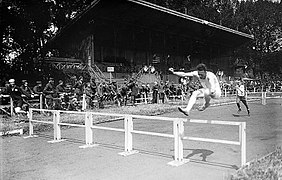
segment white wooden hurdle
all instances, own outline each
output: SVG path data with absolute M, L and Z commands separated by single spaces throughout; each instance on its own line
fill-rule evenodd
M 267 99 L 282 99 L 282 92 L 248 92 L 247 95 L 248 99 L 259 99 L 261 100 L 261 104 L 264 105 L 268 104 L 267 103 Z M 256 94 L 260 96 L 254 97 L 250 97 L 248 96 L 253 95 Z M 277 96 L 267 96 L 267 94 L 275 95 Z
M 54 130 L 54 139 L 49 143 L 54 143 L 63 141 L 64 139 L 61 138 L 61 131 L 60 127 L 65 125 L 67 126 L 80 127 L 85 128 L 85 145 L 79 147 L 84 148 L 97 146 L 93 140 L 93 129 L 109 130 L 112 131 L 124 132 L 125 136 L 124 151 L 118 154 L 126 156 L 138 153 L 139 152 L 133 149 L 133 141 L 132 134 L 139 134 L 155 136 L 171 138 L 175 139 L 174 140 L 174 160 L 168 163 L 169 165 L 174 166 L 179 166 L 188 162 L 189 162 L 189 159 L 183 159 L 183 140 L 190 140 L 217 143 L 236 145 L 241 145 L 241 165 L 246 165 L 246 122 L 233 122 L 223 121 L 201 120 L 178 118 L 161 117 L 151 116 L 134 115 L 126 114 L 105 113 L 95 112 L 88 112 L 66 111 L 54 110 L 38 109 L 30 108 L 29 127 L 29 136 L 24 138 L 32 137 L 36 137 L 33 131 L 33 123 L 44 123 L 53 124 Z M 239 141 L 230 141 L 224 140 L 212 139 L 193 137 L 184 137 L 184 122 L 188 122 L 195 123 L 217 124 L 222 125 L 239 125 Z M 169 134 L 136 130 L 134 130 L 133 119 L 152 120 L 165 121 L 169 121 L 173 122 L 173 134 Z M 124 129 L 105 127 L 93 125 L 93 115 L 108 116 L 112 116 L 117 117 L 124 120 Z M 79 124 L 75 124 L 65 123 L 60 122 L 60 113 L 83 114 L 85 117 L 85 121 L 84 125 Z M 53 113 L 53 121 L 33 120 L 33 111 L 47 111 Z
M 235 145 L 239 145 L 241 148 L 241 166 L 244 166 L 246 163 L 246 122 L 236 122 L 224 121 L 210 120 L 206 120 L 190 119 L 189 122 L 194 123 L 212 124 L 223 125 L 239 126 L 239 141 L 232 141 L 215 139 L 203 138 L 196 137 L 192 137 L 184 136 L 183 139 L 191 140 L 195 141 L 199 141 L 217 143 Z

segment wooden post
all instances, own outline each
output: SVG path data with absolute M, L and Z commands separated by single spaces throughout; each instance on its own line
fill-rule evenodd
M 148 104 L 147 98 L 148 98 L 146 94 L 147 93 L 144 93 L 145 103 L 146 104 Z
M 246 122 L 242 122 L 240 126 L 239 127 L 239 131 L 240 135 L 239 138 L 241 146 L 241 166 L 244 166 L 246 163 Z
M 54 111 L 53 114 L 53 123 L 54 135 L 54 139 L 52 141 L 48 141 L 48 143 L 55 143 L 63 141 L 66 141 L 63 139 L 61 139 L 61 131 L 59 123 L 60 123 L 60 112 L 58 111 Z
M 60 140 L 61 138 L 61 131 L 59 123 L 60 119 L 60 113 L 57 111 L 53 113 L 54 130 L 54 140 Z
M 262 105 L 266 105 L 266 92 L 262 92 Z
M 92 128 L 93 122 L 93 117 L 91 113 L 90 112 L 86 112 L 85 115 L 85 138 L 86 144 L 78 147 L 81 148 L 85 148 L 94 147 L 98 146 L 98 144 L 94 144 L 93 139 L 93 132 Z
M 32 136 L 34 132 L 33 131 L 32 117 L 33 117 L 32 109 L 30 107 L 29 112 L 29 136 Z
M 10 96 L 10 109 L 11 107 L 10 113 L 12 117 L 14 115 L 14 111 L 13 102 L 12 98 Z
M 85 127 L 86 143 L 87 145 L 91 145 L 93 142 L 93 134 L 91 126 L 92 126 L 93 122 L 92 114 L 88 112 L 87 112 L 85 116 L 86 116 L 85 119 Z
M 183 120 L 178 120 L 173 122 L 174 141 L 174 161 L 169 162 L 168 164 L 172 166 L 179 166 L 186 163 L 187 162 L 189 162 L 189 160 L 187 159 L 184 160 L 183 155 L 183 145 L 184 129 L 184 125 Z
M 125 132 L 126 130 L 125 146 L 125 151 L 128 152 L 132 151 L 133 146 L 132 143 L 132 135 L 131 131 L 133 130 L 133 125 L 132 118 L 131 116 L 127 116 L 126 119 L 126 124 L 127 124 L 125 128 L 126 128 Z
M 43 95 L 41 93 L 39 97 L 39 101 L 40 105 L 39 103 L 40 109 L 43 109 Z
M 86 110 L 87 105 L 86 100 L 86 94 L 83 94 L 82 103 L 82 111 Z
M 34 128 L 32 123 L 33 113 L 31 112 L 33 112 L 32 108 L 30 108 L 28 113 L 29 115 L 28 119 L 29 117 L 29 136 L 22 137 L 24 138 L 27 139 L 25 138 L 38 137 L 38 135 L 34 135 Z
M 125 134 L 125 147 L 124 152 L 118 153 L 121 155 L 126 156 L 137 153 L 139 152 L 135 150 L 133 150 L 133 142 L 132 135 L 133 127 L 133 123 L 132 116 L 125 116 L 124 122 Z

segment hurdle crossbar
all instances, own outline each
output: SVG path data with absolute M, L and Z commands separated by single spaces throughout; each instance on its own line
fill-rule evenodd
M 262 91 L 263 92 L 249 92 L 247 93 L 248 99 L 257 99 L 261 100 L 262 105 L 266 105 L 267 103 L 267 99 L 281 99 L 282 97 L 281 93 L 282 93 L 282 92 L 266 92 Z M 260 96 L 254 97 L 250 97 L 248 96 L 253 94 L 256 94 Z M 272 96 L 268 97 L 267 94 L 275 95 L 276 94 L 280 94 L 277 96 Z
M 246 162 L 246 122 L 233 122 L 210 120 L 203 120 L 179 118 L 164 117 L 146 116 L 139 115 L 119 114 L 113 113 L 91 112 L 64 111 L 58 110 L 50 110 L 36 109 L 30 108 L 29 127 L 29 135 L 33 137 L 33 123 L 42 123 L 53 124 L 54 132 L 54 139 L 52 143 L 56 142 L 60 142 L 64 139 L 61 138 L 61 126 L 69 126 L 80 127 L 85 128 L 85 139 L 86 145 L 80 147 L 80 148 L 91 147 L 96 146 L 93 141 L 93 129 L 108 130 L 113 131 L 124 132 L 125 136 L 124 148 L 124 152 L 118 153 L 121 155 L 126 156 L 137 153 L 139 152 L 133 149 L 133 141 L 132 134 L 139 134 L 155 136 L 170 138 L 174 138 L 174 160 L 167 164 L 174 166 L 179 166 L 188 162 L 189 159 L 183 159 L 183 140 L 189 140 L 219 143 L 237 145 L 241 145 L 241 163 L 243 166 Z M 184 122 L 188 122 L 195 123 L 215 124 L 224 125 L 232 125 L 239 126 L 239 142 L 235 141 L 231 141 L 214 139 L 194 137 L 184 137 Z M 151 132 L 138 130 L 134 130 L 133 125 L 133 119 L 168 121 L 173 122 L 173 134 L 160 133 L 156 132 Z M 108 116 L 116 116 L 120 119 L 124 119 L 124 129 L 108 127 L 93 125 L 93 115 Z M 85 125 L 60 122 L 60 113 L 84 114 L 85 118 Z M 48 111 L 53 113 L 53 121 L 41 121 L 33 119 L 33 111 Z
M 246 122 L 236 122 L 224 121 L 210 120 L 206 120 L 190 119 L 189 122 L 192 123 L 211 124 L 222 125 L 226 125 L 239 126 L 239 141 L 234 141 L 215 139 L 205 138 L 195 137 L 191 137 L 185 136 L 181 139 L 185 140 L 189 140 L 206 142 L 219 143 L 224 144 L 237 145 L 241 146 L 241 164 L 243 167 L 246 163 Z

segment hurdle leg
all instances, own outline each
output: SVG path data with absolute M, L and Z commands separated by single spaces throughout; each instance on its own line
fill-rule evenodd
M 262 92 L 262 105 L 266 105 L 266 92 Z
M 53 121 L 54 135 L 54 139 L 52 141 L 48 141 L 48 143 L 55 143 L 65 141 L 65 139 L 61 139 L 61 129 L 59 124 L 60 120 L 60 113 L 59 111 L 55 111 L 53 114 Z
M 12 117 L 14 114 L 14 110 L 13 101 L 11 97 L 10 98 L 10 109 L 11 107 L 10 113 Z
M 85 132 L 86 144 L 81 146 L 78 147 L 80 148 L 84 148 L 82 149 L 86 148 L 99 146 L 97 145 L 99 144 L 94 144 L 93 141 L 93 131 L 92 127 L 93 123 L 93 118 L 91 113 L 89 112 L 88 111 L 85 115 Z
M 242 122 L 240 126 L 239 127 L 240 138 L 239 138 L 241 146 L 241 166 L 247 165 L 246 164 L 246 122 Z
M 87 103 L 86 102 L 86 94 L 83 94 L 82 103 L 82 111 L 86 110 Z
M 118 155 L 126 156 L 138 153 L 138 151 L 137 150 L 133 150 L 133 142 L 132 144 L 133 140 L 132 137 L 133 125 L 133 121 L 131 116 L 126 116 L 124 120 L 125 136 L 125 151 L 117 154 L 120 154 Z
M 43 109 L 43 95 L 41 93 L 39 97 L 39 101 L 40 105 L 39 103 L 40 109 Z
M 32 114 L 33 111 L 30 107 L 29 112 L 29 118 L 28 116 L 29 120 L 29 136 L 22 137 L 25 139 L 33 137 L 38 137 L 38 135 L 34 135 L 34 128 L 32 123 L 33 113 Z
M 146 93 L 144 93 L 144 96 L 145 104 L 148 104 L 147 99 Z
M 184 159 L 183 156 L 183 142 L 182 138 L 184 135 L 184 125 L 182 120 L 177 120 L 179 121 L 174 121 L 173 123 L 174 141 L 174 161 L 169 162 L 168 165 L 175 166 L 177 166 L 176 167 L 184 164 L 190 161 L 189 159 Z

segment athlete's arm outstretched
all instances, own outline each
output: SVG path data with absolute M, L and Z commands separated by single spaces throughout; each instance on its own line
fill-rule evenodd
M 169 68 L 169 72 L 170 71 L 174 74 L 181 77 L 190 77 L 197 76 L 198 72 L 197 74 L 197 71 L 187 72 L 189 73 L 181 72 L 175 72 L 173 68 Z

